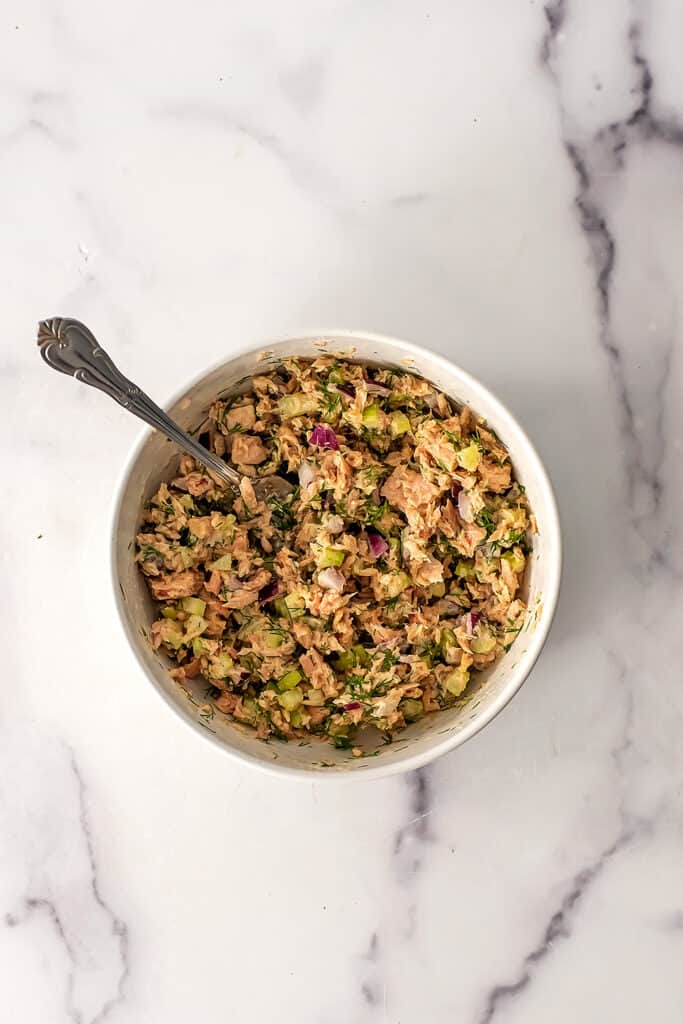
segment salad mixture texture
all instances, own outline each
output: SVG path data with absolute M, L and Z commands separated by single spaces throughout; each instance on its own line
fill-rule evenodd
M 468 407 L 459 408 L 427 381 L 407 372 L 358 364 L 326 355 L 313 360 L 289 359 L 267 374 L 252 377 L 247 393 L 213 403 L 203 443 L 243 473 L 240 494 L 225 488 L 189 457 L 182 457 L 176 478 L 162 484 L 145 509 L 136 556 L 160 612 L 152 628 L 153 643 L 178 663 L 172 674 L 180 682 L 203 675 L 215 709 L 254 728 L 258 737 L 307 740 L 316 735 L 361 756 L 370 727 L 389 740 L 409 723 L 461 701 L 472 677 L 507 651 L 527 618 L 521 588 L 535 524 L 522 487 L 515 481 L 506 448 Z M 288 477 L 296 487 L 285 499 L 256 500 L 252 480 L 273 472 Z

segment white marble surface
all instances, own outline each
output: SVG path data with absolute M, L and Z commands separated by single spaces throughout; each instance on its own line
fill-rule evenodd
M 679 661 L 683 566 L 681 514 L 683 227 L 683 10 L 677 0 L 511 2 L 502 0 L 253 0 L 249 3 L 26 0 L 3 9 L 0 85 L 0 247 L 4 320 L 0 373 L 4 469 L 0 510 L 4 679 L 0 710 L 0 1002 L 3 1020 L 28 1024 L 185 1024 L 188 1020 L 258 1024 L 470 1024 L 680 1021 L 683 1003 L 683 681 Z M 403 335 L 445 352 L 496 390 L 527 427 L 555 477 L 568 558 L 563 593 L 549 644 L 521 695 L 480 737 L 418 775 L 344 787 L 283 782 L 231 765 L 181 726 L 141 678 L 113 620 L 105 560 L 107 514 L 113 486 L 137 428 L 111 401 L 42 369 L 33 340 L 36 320 L 57 313 L 86 319 L 131 375 L 163 398 L 237 342 L 309 327 L 361 327 Z

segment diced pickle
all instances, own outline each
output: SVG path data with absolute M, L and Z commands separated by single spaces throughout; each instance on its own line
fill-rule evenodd
M 297 669 L 292 669 L 283 675 L 278 682 L 278 689 L 282 692 L 296 687 L 303 679 L 302 673 Z
M 325 547 L 323 550 L 318 564 L 320 568 L 333 567 L 340 567 L 343 563 L 346 556 L 346 551 L 330 547 Z
M 445 686 L 448 691 L 455 696 L 459 696 L 465 689 L 469 680 L 469 670 L 458 667 L 448 675 L 445 681 Z
M 362 414 L 362 423 L 367 429 L 374 430 L 379 429 L 381 425 L 382 416 L 380 407 L 375 401 L 365 408 Z
M 411 427 L 410 421 L 406 415 L 402 412 L 398 411 L 393 413 L 390 418 L 390 433 L 393 439 L 405 433 L 410 431 Z
M 399 704 L 399 708 L 402 712 L 406 721 L 416 721 L 424 712 L 422 702 L 414 699 L 406 699 Z
M 303 692 L 297 687 L 278 694 L 278 703 L 286 710 L 291 712 L 300 706 L 303 702 Z
M 469 472 L 473 472 L 478 468 L 481 456 L 480 450 L 476 443 L 472 442 L 471 444 L 457 452 L 457 460 L 460 465 Z
M 318 409 L 318 400 L 313 394 L 296 393 L 295 394 L 284 396 L 278 402 L 278 409 L 283 419 L 289 419 L 314 412 Z

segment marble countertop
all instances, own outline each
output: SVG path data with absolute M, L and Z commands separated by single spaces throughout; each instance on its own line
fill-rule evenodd
M 0 373 L 4 466 L 0 519 L 5 670 L 0 712 L 0 999 L 5 1020 L 27 1024 L 182 1024 L 186 1021 L 313 1024 L 485 1024 L 680 1021 L 683 998 L 683 693 L 678 652 L 682 602 L 681 502 L 683 230 L 683 9 L 673 0 L 519 2 L 314 0 L 101 5 L 77 0 L 27 0 L 3 11 L 0 127 L 3 309 Z M 237 343 L 310 327 L 361 327 L 408 337 L 448 355 L 495 390 L 529 430 L 557 485 L 567 557 L 562 597 L 549 642 L 531 677 L 508 709 L 476 739 L 418 774 L 345 786 L 283 782 L 228 762 L 169 715 L 134 663 L 113 617 L 106 562 L 108 512 L 115 481 L 138 428 L 112 401 L 42 369 L 34 343 L 35 321 L 59 313 L 89 322 L 123 367 L 162 400 Z

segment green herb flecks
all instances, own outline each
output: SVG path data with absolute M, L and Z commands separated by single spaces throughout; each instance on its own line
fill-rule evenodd
M 285 532 L 293 529 L 297 521 L 295 512 L 293 508 L 294 503 L 292 494 L 286 499 L 281 499 L 274 496 L 268 499 L 268 503 L 272 513 L 271 520 L 276 529 Z
M 484 508 L 476 515 L 475 520 L 476 524 L 485 529 L 487 537 L 494 531 L 496 524 L 488 508 Z
M 378 522 L 389 509 L 386 499 L 379 504 L 374 503 L 369 498 L 364 507 L 365 521 L 368 525 L 372 525 Z
M 162 562 L 164 561 L 164 557 L 157 549 L 150 545 L 145 544 L 140 546 L 140 553 L 142 557 L 142 562 L 146 561 L 157 560 Z
M 381 671 L 387 671 L 391 668 L 398 663 L 399 658 L 393 651 L 387 650 L 384 654 L 381 666 Z

